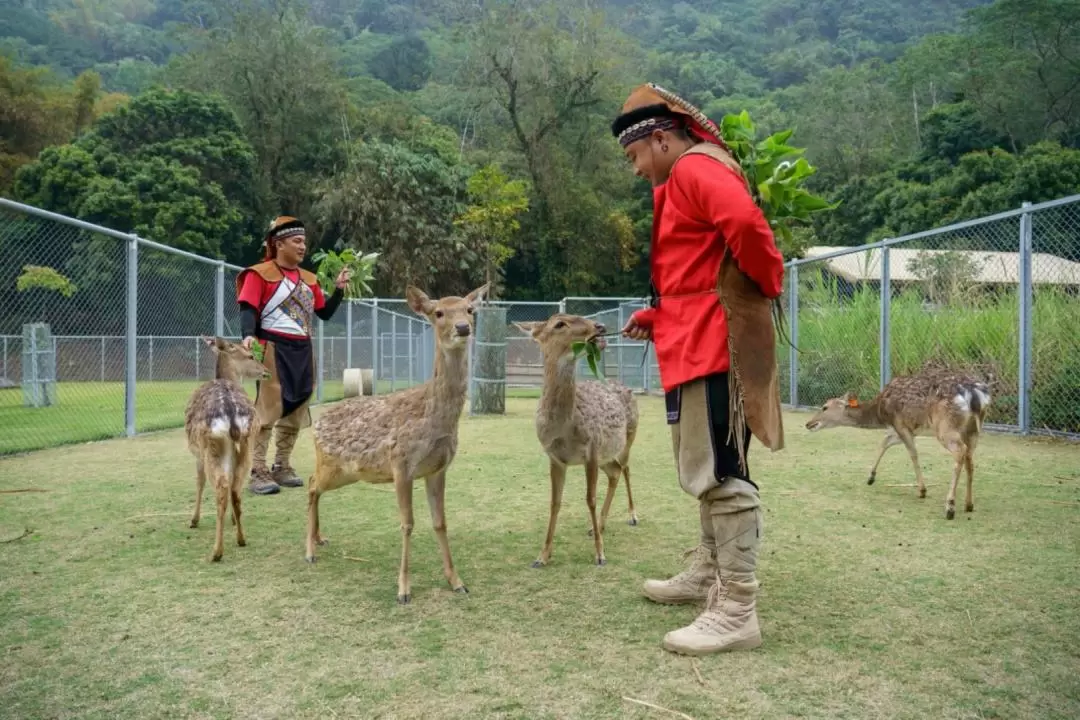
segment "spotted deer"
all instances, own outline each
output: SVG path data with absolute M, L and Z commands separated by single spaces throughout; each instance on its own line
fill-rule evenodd
M 207 477 L 211 478 L 217 501 L 216 533 L 211 560 L 221 561 L 223 553 L 223 530 L 226 511 L 231 500 L 232 514 L 238 546 L 246 546 L 246 541 L 241 522 L 240 491 L 250 472 L 252 439 L 257 431 L 254 406 L 241 384 L 243 379 L 263 379 L 269 377 L 269 372 L 246 348 L 219 337 L 211 338 L 202 337 L 203 341 L 216 356 L 215 379 L 201 385 L 190 397 L 185 414 L 185 430 L 188 449 L 196 459 L 197 479 L 197 495 L 190 527 L 195 529 L 199 523 L 203 493 Z
M 542 550 L 533 567 L 543 567 L 550 562 L 555 532 L 568 466 L 584 465 L 586 478 L 586 501 L 590 516 L 597 566 L 606 564 L 603 543 L 603 533 L 610 506 L 621 475 L 625 478 L 629 507 L 629 525 L 637 525 L 630 484 L 629 454 L 636 435 L 639 416 L 637 403 L 629 388 L 609 382 L 577 381 L 575 377 L 577 361 L 572 350 L 575 342 L 588 342 L 603 348 L 606 330 L 603 325 L 581 316 L 557 314 L 543 322 L 517 323 L 517 327 L 539 344 L 544 357 L 544 379 L 542 392 L 535 419 L 537 437 L 549 459 L 551 494 L 548 529 Z M 596 499 L 599 470 L 608 477 L 608 486 L 599 521 L 596 516 Z
M 866 484 L 874 484 L 878 466 L 885 452 L 894 445 L 905 444 L 915 470 L 919 498 L 926 498 L 926 487 L 915 446 L 915 437 L 921 435 L 932 436 L 953 455 L 955 463 L 952 482 L 945 503 L 946 519 L 953 519 L 955 514 L 955 496 L 961 469 L 966 469 L 967 478 L 965 512 L 973 512 L 973 456 L 991 398 L 988 385 L 970 375 L 945 369 L 931 369 L 911 375 L 899 376 L 888 383 L 877 396 L 863 405 L 853 392 L 828 400 L 805 425 L 810 432 L 841 426 L 887 430 Z
M 309 481 L 306 561 L 316 562 L 316 545 L 326 545 L 327 539 L 320 533 L 319 502 L 323 494 L 357 482 L 394 485 L 398 503 L 402 536 L 402 551 L 398 582 L 398 603 L 405 604 L 411 601 L 409 570 L 411 534 L 414 526 L 412 496 L 414 479 L 425 477 L 428 503 L 442 558 L 445 578 L 456 593 L 468 592 L 453 565 L 448 542 L 444 500 L 446 474 L 455 457 L 458 445 L 458 428 L 468 388 L 468 340 L 474 326 L 474 307 L 487 291 L 487 284 L 463 297 L 450 296 L 433 301 L 422 291 L 410 285 L 406 292 L 410 309 L 429 320 L 435 332 L 435 363 L 433 377 L 421 385 L 384 395 L 354 397 L 332 406 L 314 424 L 315 470 Z

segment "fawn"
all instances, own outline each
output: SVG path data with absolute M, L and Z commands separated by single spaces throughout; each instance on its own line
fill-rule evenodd
M 910 375 L 896 377 L 883 388 L 881 392 L 865 405 L 852 393 L 828 400 L 805 425 L 811 432 L 839 426 L 880 429 L 888 428 L 876 459 L 871 468 L 867 484 L 874 484 L 878 466 L 885 452 L 894 445 L 905 444 L 915 469 L 918 497 L 926 498 L 926 488 L 916 452 L 915 439 L 916 435 L 932 435 L 953 455 L 955 462 L 953 478 L 945 503 L 946 519 L 953 519 L 955 514 L 955 496 L 961 468 L 965 468 L 967 476 L 965 512 L 973 512 L 973 455 L 991 397 L 987 384 L 969 375 L 949 370 L 933 369 Z
M 575 377 L 576 361 L 572 348 L 575 342 L 589 342 L 603 349 L 606 330 L 603 325 L 581 316 L 556 314 L 544 322 L 516 323 L 517 327 L 532 337 L 542 348 L 545 371 L 543 389 L 535 420 L 537 436 L 549 459 L 551 495 L 548 529 L 541 554 L 532 567 L 542 567 L 550 561 L 556 525 L 568 466 L 584 464 L 586 477 L 586 500 L 590 515 L 597 566 L 606 564 L 602 536 L 611 502 L 621 474 L 625 477 L 631 525 L 638 524 L 630 487 L 629 455 L 638 427 L 638 407 L 630 389 L 610 382 L 577 381 Z M 598 474 L 601 468 L 608 477 L 608 488 L 598 523 L 596 515 L 596 501 Z
M 448 542 L 444 502 L 446 474 L 455 457 L 458 445 L 458 427 L 468 389 L 468 341 L 474 325 L 474 305 L 486 294 L 487 284 L 463 297 L 450 296 L 433 301 L 419 289 L 409 286 L 406 293 L 410 308 L 433 324 L 436 348 L 433 378 L 421 385 L 385 395 L 352 397 L 328 409 L 314 424 L 315 470 L 309 481 L 306 561 L 316 562 L 315 547 L 328 542 L 320 533 L 318 507 L 321 494 L 361 481 L 368 483 L 393 483 L 397 496 L 402 532 L 402 549 L 397 598 L 402 605 L 411 601 L 409 571 L 410 543 L 413 526 L 412 492 L 414 478 L 425 477 L 428 502 L 442 558 L 445 577 L 455 592 L 468 593 L 453 565 Z
M 269 377 L 269 371 L 244 347 L 219 337 L 201 338 L 216 356 L 215 378 L 196 389 L 189 400 L 185 415 L 185 430 L 188 448 L 197 460 L 197 491 L 195 507 L 189 527 L 196 528 L 199 523 L 203 493 L 208 473 L 212 479 L 217 501 L 216 535 L 211 560 L 221 561 L 223 553 L 223 528 L 226 510 L 231 499 L 233 521 L 236 527 L 237 545 L 245 546 L 246 542 L 241 523 L 240 491 L 250 472 L 252 439 L 258 430 L 254 406 L 241 384 L 243 378 L 262 379 Z

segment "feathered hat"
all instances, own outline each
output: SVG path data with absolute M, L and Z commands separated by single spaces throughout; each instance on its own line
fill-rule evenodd
M 305 235 L 305 229 L 302 221 L 294 217 L 288 216 L 280 216 L 272 220 L 264 240 L 264 260 L 272 260 L 276 254 L 274 243 L 278 240 L 298 235 Z
M 730 152 L 724 141 L 720 130 L 702 111 L 681 97 L 653 83 L 646 83 L 635 88 L 624 103 L 620 114 L 611 124 L 611 131 L 623 147 L 643 138 L 658 129 L 682 128 L 699 140 L 717 145 Z

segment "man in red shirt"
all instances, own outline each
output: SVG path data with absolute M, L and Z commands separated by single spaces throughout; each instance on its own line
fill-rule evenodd
M 282 487 L 299 487 L 304 484 L 290 465 L 290 457 L 300 429 L 311 425 L 308 403 L 314 387 L 315 365 L 311 340 L 315 315 L 325 321 L 330 320 L 343 298 L 343 290 L 351 277 L 347 268 L 338 275 L 335 292 L 326 300 L 314 274 L 298 267 L 306 252 L 305 230 L 301 220 L 282 215 L 272 222 L 265 238 L 264 261 L 240 271 L 236 281 L 237 299 L 241 309 L 241 331 L 244 346 L 250 349 L 255 341 L 264 344 L 264 364 L 270 372 L 271 379 L 257 383 L 256 411 L 261 424 L 253 452 L 250 491 L 257 494 L 276 494 Z M 276 457 L 272 468 L 266 467 L 266 457 L 272 429 L 276 426 Z
M 727 150 L 717 127 L 692 105 L 654 84 L 646 84 L 633 90 L 611 128 L 638 174 L 653 185 L 654 212 L 650 256 L 652 285 L 650 306 L 635 313 L 623 329 L 624 336 L 655 343 L 680 486 L 699 500 L 700 539 L 691 568 L 667 580 L 646 580 L 643 593 L 654 601 L 668 603 L 706 602 L 703 612 L 689 626 L 667 633 L 663 646 L 670 651 L 694 655 L 760 646 L 761 638 L 756 611 L 756 560 L 763 527 L 758 487 L 746 466 L 746 451 L 752 434 L 773 451 L 783 446 L 775 357 L 775 337 L 769 305 L 782 291 L 783 259 L 766 219 L 752 197 L 739 165 Z

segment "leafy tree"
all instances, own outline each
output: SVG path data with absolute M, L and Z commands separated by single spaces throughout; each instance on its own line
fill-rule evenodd
M 518 216 L 528 210 L 527 184 L 523 181 L 510 181 L 496 165 L 488 165 L 478 171 L 469 178 L 466 189 L 472 202 L 455 220 L 455 224 L 462 228 L 476 255 L 480 258 L 484 269 L 485 281 L 491 284 L 490 297 L 495 298 L 500 291 L 503 280 L 503 269 L 506 263 L 515 253 L 514 238 L 520 228 Z
M 414 33 L 396 39 L 372 57 L 369 66 L 370 74 L 397 90 L 404 91 L 413 91 L 421 89 L 427 82 L 432 72 L 432 60 L 430 51 L 424 39 Z

